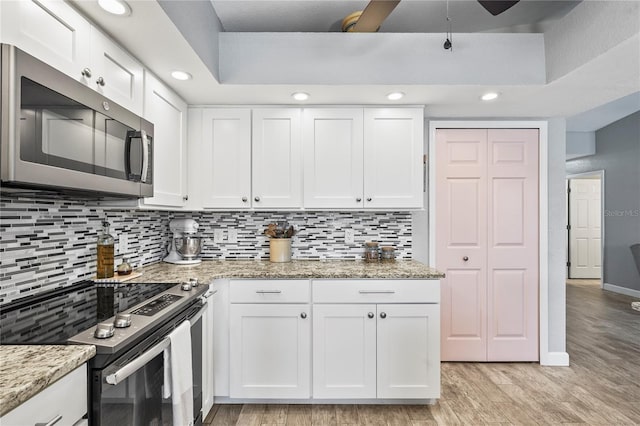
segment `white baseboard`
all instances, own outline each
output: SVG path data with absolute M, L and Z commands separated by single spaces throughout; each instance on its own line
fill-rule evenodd
M 541 354 L 541 359 L 540 364 L 544 366 L 569 366 L 569 354 L 566 352 L 549 352 L 545 354 Z
M 630 289 L 625 287 L 617 286 L 612 284 L 604 283 L 603 287 L 605 291 L 606 290 L 617 293 L 622 294 L 629 296 L 639 298 L 640 300 L 640 290 Z

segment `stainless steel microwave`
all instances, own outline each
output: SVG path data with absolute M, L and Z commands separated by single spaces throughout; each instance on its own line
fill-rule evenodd
M 0 65 L 1 70 L 0 137 L 0 175 L 3 186 L 11 186 L 85 192 L 131 198 L 153 196 L 153 125 L 90 88 L 13 46 L 2 43 Z

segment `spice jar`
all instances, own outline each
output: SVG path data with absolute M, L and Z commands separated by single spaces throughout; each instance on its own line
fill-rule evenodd
M 126 258 L 122 258 L 122 263 L 118 265 L 117 270 L 118 275 L 126 275 L 130 274 L 133 270 L 131 266 L 128 262 Z
M 376 242 L 366 242 L 365 245 L 364 260 L 367 262 L 376 262 L 378 261 L 380 256 L 379 252 L 378 243 Z
M 381 249 L 381 253 L 380 257 L 382 261 L 394 261 L 395 259 L 395 247 L 391 246 L 382 246 Z

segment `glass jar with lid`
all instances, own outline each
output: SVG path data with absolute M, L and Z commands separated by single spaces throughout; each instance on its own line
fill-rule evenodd
M 377 242 L 366 242 L 365 245 L 364 260 L 367 262 L 378 262 L 380 257 L 379 247 Z
M 394 261 L 395 259 L 395 247 L 391 246 L 382 246 L 381 249 L 381 256 L 380 254 L 381 261 Z

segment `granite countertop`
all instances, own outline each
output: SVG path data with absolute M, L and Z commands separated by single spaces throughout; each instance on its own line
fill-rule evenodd
M 273 263 L 268 261 L 250 260 L 203 260 L 201 264 L 188 266 L 170 264 L 161 262 L 137 269 L 142 275 L 127 282 L 138 283 L 181 282 L 189 278 L 197 278 L 201 282 L 207 282 L 219 278 L 272 279 L 324 279 L 328 278 L 337 279 L 438 279 L 443 278 L 444 274 L 419 262 L 411 260 L 401 260 L 389 262 L 368 263 L 363 261 L 351 260 L 296 260 L 286 263 Z
M 63 377 L 95 356 L 96 348 L 92 345 L 0 345 L 0 416 L 4 415 Z

